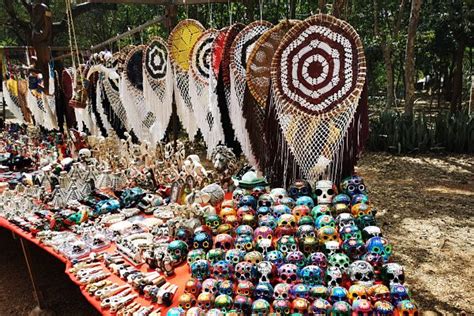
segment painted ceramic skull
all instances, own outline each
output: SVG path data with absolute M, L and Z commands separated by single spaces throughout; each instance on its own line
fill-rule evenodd
M 367 286 L 373 285 L 375 275 L 373 267 L 367 262 L 362 260 L 357 260 L 350 264 L 349 271 L 351 281 L 355 284 L 361 284 Z
M 328 180 L 321 180 L 316 182 L 315 193 L 317 200 L 318 204 L 331 204 L 332 202 L 333 197 L 337 194 L 335 185 L 334 185 L 332 181 Z
M 403 284 L 405 280 L 404 270 L 403 266 L 397 263 L 387 263 L 382 266 L 382 279 L 387 286 L 391 287 L 397 284 Z
M 328 287 L 332 287 L 341 285 L 342 283 L 342 279 L 343 275 L 341 271 L 338 267 L 332 266 L 330 266 L 326 271 L 326 277 L 325 275 L 326 284 Z
M 290 186 L 288 190 L 289 196 L 295 200 L 299 197 L 302 196 L 311 196 L 312 190 L 310 183 L 306 180 L 298 179 L 291 185 Z
M 286 283 L 278 283 L 274 288 L 273 298 L 276 300 L 288 300 L 289 298 L 289 294 L 291 287 L 291 285 Z
M 297 283 L 298 279 L 299 279 L 297 273 L 298 268 L 296 265 L 292 264 L 283 264 L 278 270 L 279 278 L 282 283 L 293 284 Z

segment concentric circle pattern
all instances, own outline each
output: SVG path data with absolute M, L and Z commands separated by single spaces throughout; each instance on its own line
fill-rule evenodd
M 255 21 L 244 28 L 237 36 L 234 41 L 232 45 L 231 52 L 231 66 L 236 75 L 240 77 L 240 80 L 245 80 L 246 76 L 246 70 L 248 58 L 250 55 L 257 41 L 262 35 L 265 31 L 269 30 L 272 26 L 271 22 L 263 21 Z
M 188 19 L 180 22 L 176 26 L 171 33 L 168 40 L 168 44 L 170 57 L 171 62 L 176 66 L 182 71 L 188 71 L 190 63 L 190 53 L 194 45 L 205 29 L 199 22 L 195 20 Z
M 166 42 L 160 38 L 154 38 L 151 42 L 147 47 L 145 51 L 144 65 L 147 73 L 150 77 L 156 80 L 161 80 L 165 78 L 167 71 L 167 67 L 168 51 Z
M 272 69 L 277 95 L 306 113 L 313 114 L 321 114 L 343 105 L 354 92 L 359 95 L 365 80 L 365 59 L 361 41 L 355 30 L 348 23 L 327 15 L 317 15 L 292 28 L 285 37 L 277 51 L 272 65 Z
M 212 45 L 214 41 L 219 33 L 216 29 L 210 29 L 205 31 L 196 42 L 194 46 L 190 56 L 191 62 L 191 71 L 193 76 L 200 81 L 207 84 L 209 83 L 209 77 L 212 70 L 211 66 L 212 60 Z

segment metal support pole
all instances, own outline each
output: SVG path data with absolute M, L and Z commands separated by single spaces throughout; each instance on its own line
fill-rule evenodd
M 33 287 L 34 293 L 34 297 L 36 301 L 38 306 L 41 310 L 46 308 L 44 301 L 43 296 L 37 284 L 36 280 L 36 276 L 33 270 L 31 261 L 31 257 L 29 251 L 28 245 L 26 244 L 25 243 L 24 238 L 19 238 L 21 244 L 23 253 L 25 258 L 25 261 L 27 266 L 30 279 L 31 282 Z

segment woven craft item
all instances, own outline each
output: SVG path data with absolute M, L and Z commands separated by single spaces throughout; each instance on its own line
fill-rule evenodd
M 264 153 L 267 149 L 271 151 L 274 149 L 267 146 L 264 137 L 264 127 L 268 97 L 270 92 L 271 65 L 274 54 L 288 30 L 299 22 L 295 20 L 285 20 L 267 31 L 261 36 L 255 44 L 248 58 L 246 70 L 246 74 L 247 88 L 245 92 L 244 101 L 242 106 L 243 110 L 243 114 L 246 124 L 246 129 L 249 134 L 249 139 L 252 151 L 257 161 L 257 165 L 261 171 L 264 169 Z
M 128 121 L 127 120 L 125 108 L 120 98 L 120 93 L 119 89 L 120 85 L 120 75 L 118 78 L 114 80 L 109 77 L 102 81 L 104 92 L 104 97 L 108 99 L 110 106 L 119 120 L 121 125 L 127 130 L 129 129 Z M 119 74 L 115 70 L 116 69 L 112 69 L 117 75 Z
M 240 146 L 235 136 L 235 132 L 232 126 L 229 113 L 230 93 L 230 53 L 233 41 L 238 34 L 245 26 L 244 24 L 238 23 L 228 27 L 223 38 L 219 35 L 213 45 L 213 66 L 215 73 L 217 70 L 217 97 L 218 107 L 221 113 L 221 120 L 224 128 L 225 140 L 226 146 L 231 147 L 235 154 L 240 154 Z M 218 55 L 222 55 L 219 59 Z
M 103 105 L 103 100 L 106 97 L 103 92 L 102 83 L 106 76 L 108 69 L 101 65 L 94 65 L 88 70 L 87 75 L 87 79 L 90 80 L 91 76 L 97 77 L 92 93 L 95 93 L 95 106 L 98 118 L 101 122 L 102 126 L 106 133 L 112 129 L 111 123 L 109 122 L 106 111 Z
M 154 113 L 156 120 L 150 129 L 151 139 L 153 145 L 162 140 L 165 134 L 172 112 L 173 84 L 173 75 L 170 62 L 167 43 L 161 37 L 154 37 L 146 48 L 143 60 L 143 91 L 145 98 L 145 105 L 147 110 Z
M 139 45 L 129 51 L 127 58 L 124 64 L 124 69 L 122 73 L 122 79 L 120 89 L 120 94 L 122 102 L 125 108 L 128 123 L 130 127 L 137 136 L 140 141 L 151 141 L 150 128 L 155 121 L 155 115 L 151 112 L 147 111 L 143 93 L 143 59 L 145 47 L 144 45 Z
M 212 53 L 212 68 L 215 78 L 218 78 L 219 74 L 224 51 L 224 49 L 226 42 L 229 33 L 230 27 L 226 27 L 220 30 L 219 30 L 217 35 L 215 39 L 212 44 L 211 55 Z
M 315 182 L 321 176 L 335 178 L 332 170 L 337 168 L 339 161 L 338 153 L 353 117 L 365 82 L 366 66 L 362 43 L 356 31 L 347 23 L 332 16 L 320 14 L 311 17 L 295 26 L 288 32 L 275 54 L 272 64 L 272 85 L 277 116 L 285 138 L 305 178 Z
M 21 110 L 20 103 L 18 97 L 18 83 L 16 80 L 12 79 L 7 79 L 9 80 L 3 80 L 3 93 L 5 102 L 8 107 L 8 108 L 15 117 L 21 124 L 25 123 L 24 117 Z M 13 86 L 14 85 L 14 89 L 8 88 L 12 86 Z M 6 85 L 8 81 L 9 85 Z M 16 90 L 17 91 L 12 91 L 12 90 Z
M 263 33 L 272 27 L 271 23 L 264 21 L 255 21 L 244 28 L 236 37 L 232 44 L 230 56 L 230 87 L 231 87 L 229 115 L 237 138 L 241 145 L 243 152 L 251 165 L 257 166 L 257 160 L 251 148 L 248 132 L 245 127 L 245 120 L 243 116 L 242 106 L 246 87 L 246 70 L 248 58 L 255 44 Z
M 48 130 L 58 129 L 56 113 L 55 96 L 44 95 L 42 92 L 39 96 L 38 94 L 34 95 L 29 89 L 27 97 L 28 106 L 32 112 L 36 125 L 39 125 Z
M 189 89 L 195 117 L 207 146 L 207 154 L 209 158 L 215 146 L 224 141 L 224 134 L 221 121 L 221 115 L 217 103 L 217 95 L 216 93 L 217 79 L 214 74 L 212 66 L 212 45 L 220 32 L 214 29 L 210 29 L 202 33 L 202 34 L 196 42 L 190 55 L 191 62 L 189 70 L 190 74 L 189 79 Z
M 198 129 L 189 92 L 189 77 L 190 55 L 193 47 L 196 42 L 205 29 L 198 21 L 187 19 L 178 23 L 171 33 L 168 39 L 168 46 L 171 64 L 173 69 L 174 79 L 174 84 L 177 113 L 181 120 L 188 134 L 189 139 L 193 139 Z

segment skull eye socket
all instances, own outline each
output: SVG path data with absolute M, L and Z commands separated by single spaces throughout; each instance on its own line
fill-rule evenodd
M 315 193 L 317 196 L 321 196 L 323 192 L 322 191 L 321 189 L 317 189 L 316 188 Z
M 328 195 L 334 195 L 334 193 L 335 193 L 333 189 L 328 189 L 327 192 Z

